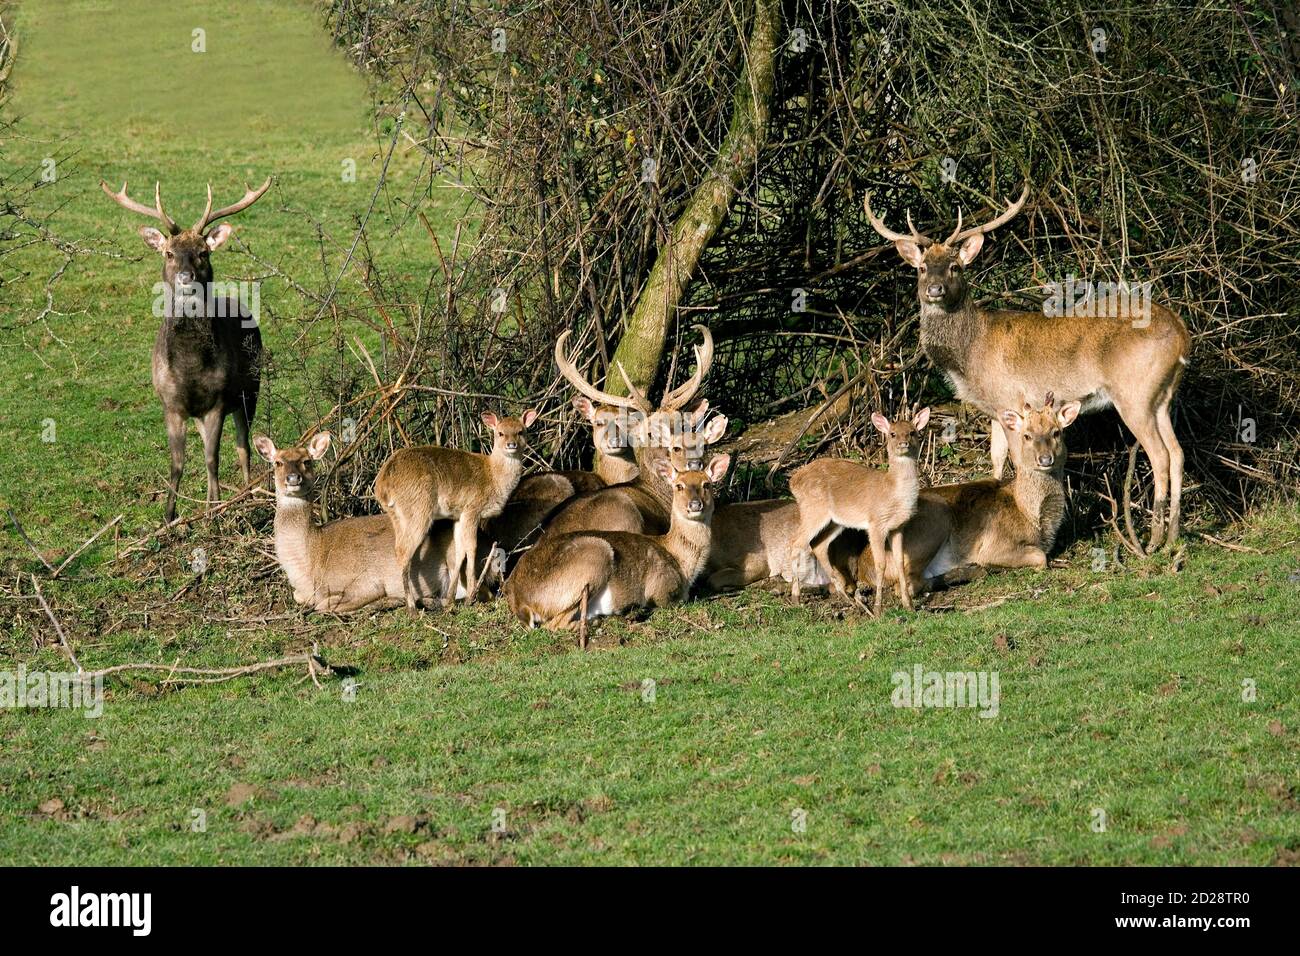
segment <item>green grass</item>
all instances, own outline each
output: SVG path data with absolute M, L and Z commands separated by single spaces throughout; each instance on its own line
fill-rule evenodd
M 0 710 L 0 863 L 1091 863 L 1263 864 L 1294 860 L 1300 847 L 1297 683 L 1300 511 L 1268 508 L 1247 527 L 1215 532 L 1251 550 L 1233 551 L 1192 539 L 1181 572 L 1165 561 L 1094 571 L 1087 540 L 1047 574 L 1004 574 L 937 597 L 929 609 L 870 622 L 817 600 L 799 609 L 760 589 L 600 627 L 594 652 L 578 653 L 564 637 L 521 630 L 499 604 L 411 621 L 399 613 L 340 620 L 300 613 L 274 566 L 263 504 L 252 524 L 204 525 L 116 564 L 111 535 L 44 590 L 87 667 L 146 661 L 225 667 L 300 652 L 314 643 L 342 673 L 317 688 L 295 669 L 208 686 L 164 686 L 156 675 L 110 680 L 101 719 L 56 709 Z M 81 256 L 54 288 L 57 313 L 35 324 L 57 256 L 32 256 L 29 278 L 6 291 L 0 384 L 0 496 L 51 560 L 60 559 L 114 515 L 126 513 L 124 538 L 157 522 L 166 463 L 160 411 L 149 384 L 149 291 L 159 267 L 134 234 L 139 223 L 99 193 L 100 176 L 144 192 L 155 177 L 191 216 L 209 177 L 222 197 L 274 170 L 275 192 L 237 222 L 255 255 L 295 275 L 340 268 L 352 221 L 368 204 L 384 143 L 371 137 L 366 87 L 321 37 L 308 6 L 269 2 L 226 5 L 23 1 L 23 60 L 15 76 L 25 137 L 4 144 L 4 162 L 24 167 L 77 146 L 43 199 L 59 235 L 127 257 Z M 63 669 L 66 663 L 23 575 L 39 568 L 16 534 L 1 536 L 0 668 Z M 919 664 L 928 670 L 996 671 L 1002 696 L 995 720 L 964 709 L 895 709 L 891 675 Z M 323 410 L 318 368 L 309 363 L 272 379 L 262 406 L 275 434 L 294 433 Z M 427 235 L 384 206 L 375 254 L 391 268 L 419 277 L 430 270 Z M 284 353 L 310 320 L 313 307 L 272 276 L 262 289 L 268 347 Z M 212 106 L 200 123 L 182 126 L 173 91 L 203 90 Z M 215 259 L 219 277 L 263 275 L 253 259 L 228 250 Z M 185 491 L 201 492 L 201 456 L 192 438 Z M 212 569 L 197 582 L 187 566 L 194 548 L 206 550 Z M 328 320 L 309 332 L 323 341 L 358 329 Z M 208 54 L 188 53 L 193 27 L 208 29 Z M 357 158 L 359 184 L 340 183 L 339 163 Z M 321 266 L 312 216 L 328 234 Z M 43 419 L 55 419 L 57 441 L 40 441 Z M 415 162 L 400 156 L 393 173 L 409 177 Z

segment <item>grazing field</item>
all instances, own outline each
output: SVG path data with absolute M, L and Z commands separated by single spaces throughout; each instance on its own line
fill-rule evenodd
M 376 344 L 370 329 L 346 326 L 275 275 L 340 271 L 355 218 L 365 215 L 388 140 L 374 125 L 366 85 L 327 44 L 307 4 L 210 5 L 24 0 L 17 13 L 24 46 L 14 83 L 22 134 L 2 144 L 6 165 L 34 169 L 56 156 L 60 181 L 40 194 L 57 235 L 89 248 L 44 293 L 63 257 L 36 251 L 0 306 L 0 502 L 55 567 L 116 514 L 125 518 L 52 581 L 11 525 L 0 539 L 0 669 L 65 670 L 68 662 L 30 584 L 34 573 L 81 662 L 92 669 L 137 661 L 222 668 L 302 653 L 314 644 L 336 672 L 316 686 L 301 666 L 184 688 L 148 673 L 108 679 L 102 717 L 65 709 L 0 709 L 0 862 L 31 864 L 399 863 L 1284 864 L 1300 861 L 1300 513 L 1293 503 L 1267 505 L 1245 526 L 1193 529 L 1182 557 L 1125 564 L 1103 539 L 1075 541 L 1048 572 L 1003 574 L 937 595 L 916 615 L 893 610 L 876 622 L 817 598 L 798 608 L 762 587 L 600 627 L 587 654 L 565 637 L 521 630 L 500 603 L 411 619 L 399 611 L 341 619 L 299 612 L 271 554 L 269 496 L 222 521 L 201 523 L 118 560 L 125 545 L 156 526 L 167 467 L 160 408 L 148 381 L 155 322 L 147 307 L 159 263 L 135 233 L 141 221 L 114 207 L 97 185 L 127 179 L 140 198 L 159 177 L 169 202 L 195 217 L 209 178 L 222 203 L 274 172 L 273 193 L 237 221 L 239 242 L 214 257 L 219 278 L 262 277 L 265 338 L 277 364 L 254 430 L 294 436 L 328 410 L 320 365 L 292 360 L 300 336 L 327 344 L 346 334 Z M 996 717 L 968 708 L 896 708 L 894 676 L 922 671 L 983 673 L 999 683 Z M 416 276 L 432 269 L 427 233 L 397 208 L 374 209 L 375 256 Z M 200 508 L 202 452 L 191 436 L 182 511 Z M 460 193 L 449 189 L 436 229 L 465 211 Z M 416 164 L 398 151 L 389 173 L 400 180 Z M 207 29 L 208 53 L 190 54 L 193 28 Z M 222 477 L 235 480 L 233 445 L 226 437 Z M 340 181 L 341 162 L 356 160 L 357 183 Z M 200 547 L 209 570 L 192 572 Z

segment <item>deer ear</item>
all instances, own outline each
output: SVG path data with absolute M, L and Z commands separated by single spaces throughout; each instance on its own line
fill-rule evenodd
M 705 470 L 711 482 L 719 482 L 726 474 L 730 464 L 730 455 L 726 453 L 713 455 Z
M 876 412 L 872 414 L 872 421 L 877 430 L 885 435 L 889 435 L 890 431 L 890 422 L 883 414 Z
M 538 417 L 537 409 L 531 408 L 525 411 L 522 416 L 522 424 L 525 429 L 531 426 L 531 425 Z
M 729 422 L 727 416 L 723 415 L 718 415 L 706 424 L 701 432 L 701 437 L 706 444 L 714 444 L 722 438 Z
M 675 469 L 671 461 L 668 457 L 654 459 L 652 467 L 653 472 L 659 477 L 667 481 L 671 482 L 673 473 Z
M 929 407 L 925 407 L 920 410 L 913 418 L 912 422 L 914 427 L 918 432 L 924 429 L 929 422 L 931 411 Z
M 924 257 L 920 247 L 917 243 L 911 240 L 902 239 L 895 242 L 895 247 L 901 257 L 910 265 L 915 268 L 920 268 L 923 262 Z
M 963 241 L 957 250 L 958 257 L 963 266 L 969 265 L 978 254 L 982 248 L 984 241 L 984 234 L 978 233 Z
M 268 462 L 273 462 L 277 452 L 277 450 L 273 442 L 269 437 L 262 435 L 254 436 L 253 444 L 261 457 Z
M 481 413 L 481 419 L 489 428 L 495 428 L 498 423 L 498 419 L 495 413 L 489 411 Z
M 1014 432 L 1021 430 L 1023 423 L 1022 415 L 1010 409 L 1006 409 L 1001 412 L 999 416 L 999 420 L 1002 425 L 1007 431 Z
M 313 460 L 318 460 L 323 457 L 330 445 L 331 441 L 331 436 L 330 432 L 326 431 L 318 434 L 311 439 L 308 444 L 307 449 L 310 456 Z
M 596 409 L 593 403 L 587 398 L 583 396 L 577 396 L 572 399 L 571 405 L 579 415 L 590 422 L 594 421 Z
M 1081 403 L 1077 401 L 1065 404 L 1059 411 L 1057 415 L 1059 424 L 1062 428 L 1067 427 L 1074 422 L 1081 410 Z
M 692 427 L 696 427 L 703 420 L 709 409 L 709 403 L 707 399 L 699 399 L 687 414 Z
M 139 233 L 149 247 L 160 253 L 165 251 L 167 239 L 163 235 L 157 228 L 143 226 L 139 228 Z
M 224 244 L 232 234 L 233 230 L 231 225 L 227 223 L 221 223 L 209 232 L 205 238 L 208 249 L 214 251 Z

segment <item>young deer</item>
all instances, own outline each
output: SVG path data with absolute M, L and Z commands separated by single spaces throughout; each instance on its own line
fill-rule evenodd
M 1081 408 L 1078 401 L 1057 406 L 1050 391 L 1042 407 L 1035 408 L 1025 401 L 1022 411 L 1003 410 L 998 418 L 1011 436 L 1010 452 L 1016 470 L 1012 482 L 985 479 L 927 489 L 920 493 L 917 514 L 902 528 L 911 588 L 920 592 L 955 571 L 973 566 L 988 568 L 1045 568 L 1066 511 L 1063 477 L 1067 452 L 1063 431 L 1076 420 Z M 873 558 L 865 550 L 859 559 L 859 576 L 874 568 Z M 888 559 L 887 579 L 897 579 L 898 561 Z
M 546 525 L 546 534 L 591 530 L 625 531 L 633 533 L 662 533 L 668 528 L 673 497 L 671 487 L 662 479 L 657 463 L 673 455 L 680 471 L 699 470 L 709 445 L 721 439 L 727 425 L 727 417 L 719 415 L 704 423 L 709 403 L 695 398 L 713 359 L 712 333 L 705 326 L 696 326 L 704 341 L 695 348 L 696 368 L 688 382 L 666 392 L 657 408 L 623 376 L 631 397 L 616 396 L 596 389 L 580 373 L 564 348 L 569 332 L 562 333 L 556 344 L 555 358 L 560 371 L 586 398 L 617 408 L 634 423 L 623 429 L 623 436 L 633 443 L 638 472 L 634 479 L 593 492 L 577 495 L 556 512 Z
M 490 456 L 434 446 L 417 446 L 396 451 L 382 466 L 375 482 L 375 496 L 394 525 L 396 557 L 405 574 L 436 519 L 455 520 L 454 544 L 448 566 L 451 581 L 462 583 L 469 602 L 473 602 L 479 523 L 500 514 L 521 478 L 525 430 L 536 420 L 537 410 L 529 409 L 519 418 L 499 418 L 492 412 L 484 412 L 481 419 L 493 430 L 494 440 Z M 416 609 L 416 595 L 408 573 L 407 606 Z
M 250 481 L 249 423 L 253 422 L 260 385 L 261 339 L 255 316 L 247 316 L 237 297 L 215 296 L 210 253 L 223 246 L 233 231 L 228 223 L 206 231 L 212 223 L 248 208 L 265 194 L 271 183 L 270 177 L 258 190 L 247 189 L 242 200 L 213 212 L 210 184 L 204 213 L 189 229 L 183 230 L 165 213 L 157 183 L 153 209 L 128 197 L 126 183 L 118 193 L 101 181 L 102 189 L 123 208 L 158 220 L 167 230 L 166 234 L 153 227 L 141 227 L 140 233 L 147 245 L 163 255 L 163 322 L 157 334 L 152 355 L 152 383 L 163 405 L 171 462 L 165 522 L 170 523 L 176 518 L 176 500 L 184 468 L 187 421 L 196 418 L 205 450 L 209 506 L 219 501 L 220 440 L 226 416 L 234 418 L 238 459 L 245 484 Z
M 991 222 L 963 230 L 959 213 L 957 229 L 941 243 L 919 233 L 908 218 L 910 234 L 894 233 L 871 211 L 869 194 L 864 205 L 872 225 L 917 272 L 921 344 L 930 360 L 946 374 L 959 396 L 993 418 L 991 429 L 994 478 L 1001 478 L 1009 439 L 996 417 L 1001 409 L 1015 407 L 1024 394 L 1036 395 L 1051 387 L 1063 402 L 1079 402 L 1084 413 L 1114 406 L 1147 454 L 1152 468 L 1155 492 L 1150 548 L 1153 552 L 1165 540 L 1165 510 L 1169 512 L 1168 543 L 1173 544 L 1179 532 L 1184 455 L 1173 428 L 1170 407 L 1190 350 L 1190 337 L 1182 320 L 1165 307 L 1151 303 L 1149 314 L 1134 312 L 1130 302 L 1111 303 L 1106 316 L 1083 318 L 1069 314 L 1053 317 L 1037 312 L 980 310 L 971 302 L 965 270 L 981 250 L 985 234 L 1012 219 L 1026 202 L 1028 183 L 1020 197 Z
M 400 606 L 406 599 L 402 570 L 396 560 L 392 524 L 384 515 L 340 519 L 318 527 L 311 516 L 315 495 L 315 464 L 327 451 L 332 436 L 326 431 L 312 438 L 305 447 L 277 449 L 270 438 L 258 435 L 253 442 L 260 455 L 272 464 L 276 494 L 275 533 L 275 554 L 293 589 L 295 601 L 323 612 L 346 613 L 377 604 Z M 419 597 L 438 600 L 451 592 L 446 553 L 452 545 L 452 525 L 440 521 L 426 547 L 413 563 L 412 574 Z M 489 567 L 484 569 L 485 587 L 501 575 L 503 555 L 493 553 L 487 560 Z
M 798 543 L 807 545 L 828 573 L 837 592 L 844 598 L 857 601 L 847 593 L 845 577 L 832 563 L 829 553 L 830 543 L 847 527 L 866 531 L 877 569 L 874 614 L 878 617 L 882 612 L 884 559 L 887 546 L 901 563 L 903 559 L 901 528 L 915 512 L 920 485 L 917 463 L 919 435 L 929 421 L 930 410 L 927 406 L 912 417 L 892 422 L 878 412 L 872 415 L 873 424 L 886 438 L 889 469 L 884 473 L 862 463 L 833 459 L 818 459 L 796 470 L 789 485 L 799 505 L 801 520 Z M 899 595 L 905 607 L 911 609 L 912 601 L 905 574 L 899 581 Z
M 718 455 L 701 471 L 678 471 L 670 462 L 661 460 L 655 467 L 673 490 L 672 520 L 666 535 L 648 536 L 625 532 L 588 531 L 545 535 L 537 546 L 525 553 L 505 584 L 504 593 L 513 614 L 528 627 L 542 626 L 551 629 L 579 629 L 579 645 L 586 646 L 586 621 L 601 616 L 623 614 L 635 608 L 654 608 L 683 601 L 706 564 L 711 542 L 710 522 L 715 504 L 710 484 L 725 476 L 730 456 Z

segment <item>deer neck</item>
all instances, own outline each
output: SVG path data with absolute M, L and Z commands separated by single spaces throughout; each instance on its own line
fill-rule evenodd
M 487 456 L 488 472 L 491 485 L 490 494 L 490 503 L 503 505 L 520 481 L 523 469 L 522 457 L 514 456 L 498 453 L 494 449 L 493 453 Z
M 979 336 L 981 321 L 979 313 L 971 303 L 968 290 L 955 308 L 949 309 L 941 304 L 920 302 L 920 338 L 923 349 L 931 361 L 951 377 L 964 377 L 969 374 L 972 351 Z
M 1050 551 L 1065 514 L 1065 499 L 1063 485 L 1063 463 L 1059 462 L 1049 473 L 1030 467 L 1017 467 L 1011 487 L 1011 492 L 1019 511 L 1038 527 L 1041 546 L 1044 551 Z
M 634 480 L 638 476 L 639 467 L 635 457 L 627 458 L 606 452 L 599 455 L 594 472 L 608 485 L 620 484 Z
M 917 459 L 913 457 L 890 457 L 889 462 L 888 477 L 893 486 L 893 500 L 904 505 L 914 506 L 919 493 L 919 472 Z
M 292 498 L 278 495 L 274 523 L 276 557 L 296 591 L 311 590 L 309 586 L 313 573 L 316 544 L 320 532 L 313 519 L 311 502 L 301 498 Z
M 707 563 L 712 540 L 711 513 L 703 520 L 691 520 L 680 516 L 674 508 L 668 533 L 660 538 L 661 544 L 675 560 L 688 584 L 692 584 L 703 571 Z

